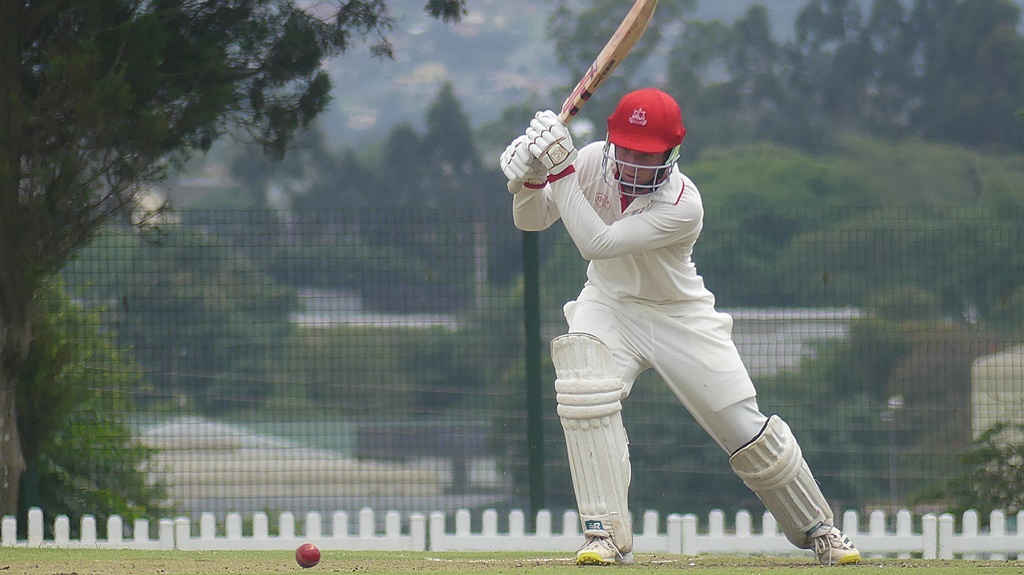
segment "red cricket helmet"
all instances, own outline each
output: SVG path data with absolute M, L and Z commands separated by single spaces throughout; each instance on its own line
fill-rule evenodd
M 622 97 L 615 110 L 607 119 L 608 140 L 616 146 L 641 152 L 654 153 L 666 152 L 680 145 L 685 137 L 686 130 L 682 121 L 680 108 L 674 99 L 663 91 L 653 88 L 644 88 L 629 93 Z

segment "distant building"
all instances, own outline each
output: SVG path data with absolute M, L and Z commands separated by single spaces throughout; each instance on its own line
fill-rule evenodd
M 861 310 L 850 308 L 735 308 L 722 310 L 733 317 L 733 340 L 751 376 L 755 378 L 771 376 L 782 370 L 798 368 L 802 360 L 815 354 L 815 345 L 827 341 L 848 339 L 850 322 L 861 316 Z
M 976 439 L 985 431 L 1000 422 L 1015 425 L 1024 424 L 1024 345 L 976 359 L 971 368 L 971 406 L 973 435 Z M 1001 439 L 1008 443 L 1024 443 L 1024 430 L 1018 428 L 1005 431 Z

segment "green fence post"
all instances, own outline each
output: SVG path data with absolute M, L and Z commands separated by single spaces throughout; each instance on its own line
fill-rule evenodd
M 544 505 L 544 463 L 543 407 L 542 396 L 539 278 L 538 232 L 523 232 L 524 277 L 524 323 L 525 339 L 527 426 L 530 512 L 529 517 L 531 528 L 535 530 L 536 514 Z

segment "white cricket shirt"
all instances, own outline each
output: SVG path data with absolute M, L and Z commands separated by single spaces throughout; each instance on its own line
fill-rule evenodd
M 622 196 L 617 188 L 605 182 L 601 172 L 604 142 L 597 141 L 582 148 L 574 165 L 576 172 L 540 189 L 523 188 L 513 199 L 513 216 L 516 227 L 525 231 L 544 231 L 560 218 L 583 257 L 588 260 L 587 285 L 616 300 L 664 306 L 702 301 L 713 305 L 713 294 L 706 288 L 691 259 L 693 248 L 702 228 L 703 208 L 699 193 L 693 182 L 673 166 L 669 179 L 652 193 L 634 198 L 623 213 Z

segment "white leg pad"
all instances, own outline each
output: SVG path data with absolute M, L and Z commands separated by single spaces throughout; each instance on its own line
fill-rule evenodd
M 584 531 L 603 530 L 609 534 L 619 551 L 624 554 L 632 550 L 633 540 L 631 519 L 628 508 L 628 491 L 631 475 L 627 436 L 621 418 L 621 401 L 624 389 L 619 368 L 607 347 L 596 337 L 580 333 L 570 333 L 554 339 L 551 344 L 551 353 L 556 373 L 555 383 L 557 406 L 566 441 L 569 464 L 581 521 Z
M 833 514 L 809 468 L 802 456 L 802 452 L 790 428 L 781 418 L 773 415 L 768 421 L 765 428 L 758 437 L 731 456 L 730 464 L 734 471 L 761 500 L 774 517 L 789 541 L 799 548 L 809 548 L 808 533 L 833 518 Z

